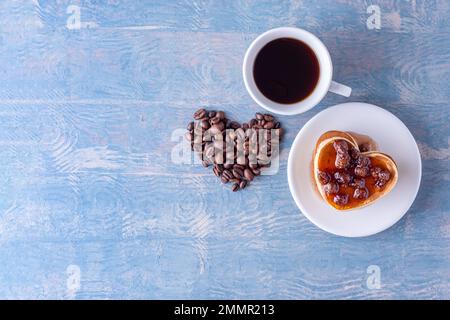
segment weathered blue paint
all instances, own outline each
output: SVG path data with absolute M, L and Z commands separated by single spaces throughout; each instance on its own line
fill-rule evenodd
M 450 89 L 450 3 L 444 0 L 316 1 L 242 1 L 27 0 L 21 1 L 3 0 L 0 9 L 0 298 L 152 298 L 450 298 L 450 200 L 448 188 L 450 177 Z M 257 179 L 247 191 L 234 194 L 219 184 L 210 172 L 199 167 L 174 164 L 170 160 L 173 129 L 183 128 L 199 105 L 226 110 L 232 118 L 243 120 L 260 110 L 245 92 L 241 75 L 241 63 L 246 48 L 257 34 L 277 26 L 300 26 L 317 34 L 329 48 L 335 64 L 335 79 L 353 87 L 353 99 L 383 106 L 404 121 L 417 139 L 423 158 L 423 180 L 419 196 L 408 214 L 392 228 L 380 234 L 362 239 L 337 238 L 316 228 L 299 213 L 289 192 L 285 171 L 289 147 L 299 129 L 311 116 L 331 105 L 349 100 L 331 94 L 316 108 L 300 116 L 280 117 L 287 129 L 279 175 Z M 366 23 L 368 5 L 379 5 L 381 13 L 381 29 L 368 30 Z M 381 269 L 381 289 L 367 289 L 367 267 L 375 264 Z M 74 29 L 71 4 L 79 7 L 82 25 L 90 28 Z

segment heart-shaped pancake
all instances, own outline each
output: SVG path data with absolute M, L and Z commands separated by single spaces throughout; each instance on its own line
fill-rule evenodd
M 313 160 L 313 167 L 314 181 L 321 196 L 327 203 L 338 210 L 349 210 L 363 207 L 369 205 L 390 192 L 394 187 L 398 179 L 398 170 L 395 161 L 388 155 L 376 150 L 376 144 L 369 137 L 350 132 L 336 131 L 328 131 L 321 136 L 317 142 Z

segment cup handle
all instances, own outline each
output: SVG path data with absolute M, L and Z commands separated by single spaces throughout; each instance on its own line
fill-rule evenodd
M 340 95 L 347 97 L 350 97 L 352 90 L 351 88 L 347 86 L 334 81 L 331 81 L 331 85 L 330 86 L 329 91 L 334 93 Z

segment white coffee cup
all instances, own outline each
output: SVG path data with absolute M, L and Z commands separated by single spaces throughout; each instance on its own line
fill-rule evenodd
M 253 99 L 262 107 L 269 111 L 277 114 L 290 115 L 302 113 L 316 106 L 324 97 L 328 91 L 347 97 L 351 95 L 351 88 L 333 81 L 332 82 L 333 68 L 331 58 L 329 52 L 321 40 L 311 33 L 302 29 L 290 27 L 283 27 L 269 30 L 257 37 L 248 48 L 244 58 L 243 67 L 243 76 L 245 85 L 247 90 Z M 275 102 L 269 99 L 260 92 L 254 80 L 253 71 L 254 62 L 261 49 L 268 43 L 278 38 L 291 38 L 299 40 L 308 45 L 313 51 L 318 59 L 320 72 L 318 81 L 315 88 L 309 96 L 298 102 L 290 104 L 286 104 Z

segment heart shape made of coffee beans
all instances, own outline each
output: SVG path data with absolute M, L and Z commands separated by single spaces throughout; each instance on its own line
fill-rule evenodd
M 229 120 L 223 111 L 208 110 L 201 108 L 195 112 L 193 116 L 194 120 L 188 124 L 185 138 L 190 144 L 192 149 L 200 158 L 204 167 L 213 166 L 213 172 L 224 184 L 232 183 L 231 188 L 233 192 L 246 188 L 253 179 L 261 174 L 261 170 L 270 166 L 273 159 L 279 155 L 279 145 L 283 132 L 280 122 L 276 121 L 273 115 L 256 113 L 254 118 L 247 122 L 241 123 Z

